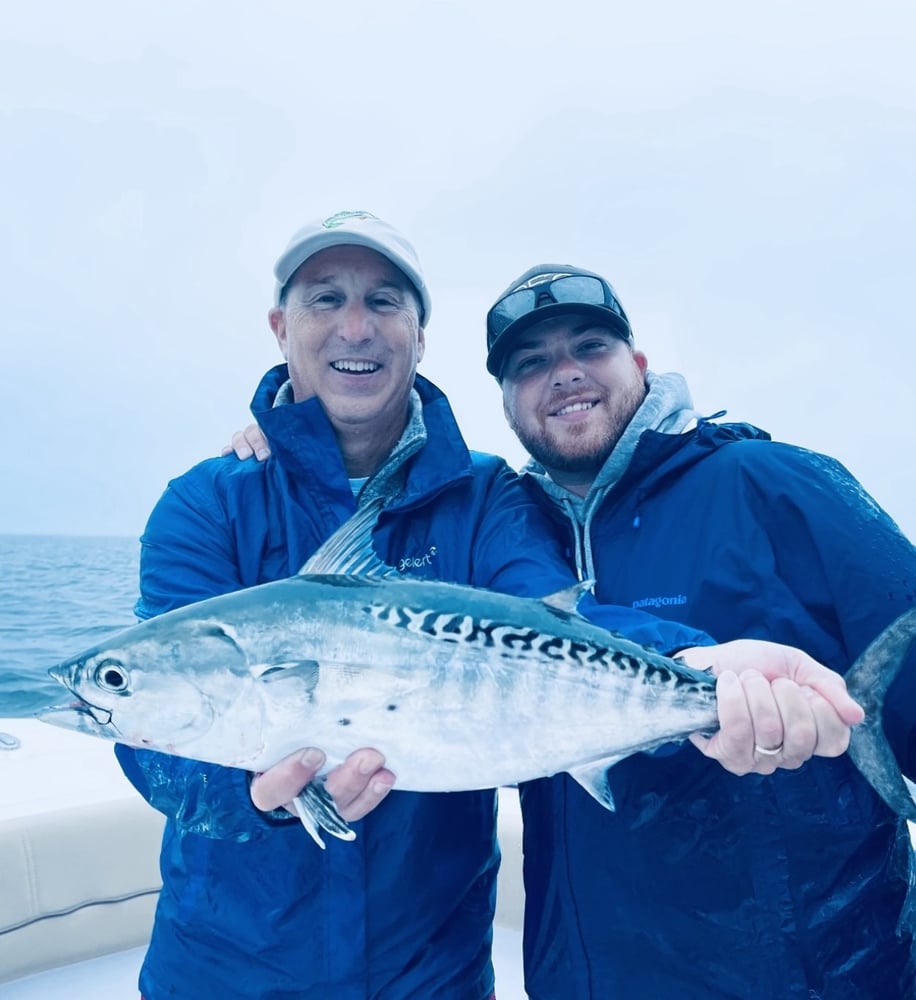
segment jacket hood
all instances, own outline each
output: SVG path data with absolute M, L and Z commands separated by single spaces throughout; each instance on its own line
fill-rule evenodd
M 672 477 L 680 475 L 686 467 L 695 464 L 726 443 L 744 439 L 770 439 L 769 434 L 749 424 L 716 424 L 693 409 L 686 381 L 677 373 L 657 374 L 649 372 L 647 376 L 649 391 L 621 438 L 595 479 L 587 495 L 582 498 L 557 485 L 537 462 L 532 461 L 521 471 L 528 481 L 537 484 L 539 493 L 550 498 L 550 507 L 572 523 L 577 571 L 582 579 L 592 579 L 595 574 L 591 522 L 611 491 L 634 489 L 638 503 L 662 487 Z

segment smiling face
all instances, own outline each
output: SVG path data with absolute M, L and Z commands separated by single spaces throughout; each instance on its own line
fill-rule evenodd
M 611 331 L 573 314 L 549 318 L 519 335 L 503 366 L 501 383 L 506 418 L 522 444 L 558 484 L 583 497 L 646 396 L 646 358 Z
M 361 246 L 337 246 L 316 253 L 301 266 L 287 284 L 285 303 L 269 312 L 269 322 L 287 362 L 296 402 L 316 396 L 330 419 L 351 475 L 369 475 L 379 466 L 399 438 L 406 424 L 408 399 L 425 344 L 415 291 L 406 276 L 381 254 Z

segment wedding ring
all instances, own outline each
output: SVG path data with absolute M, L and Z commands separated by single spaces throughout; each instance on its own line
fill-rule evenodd
M 774 756 L 779 754 L 783 749 L 783 743 L 774 748 L 766 748 L 755 744 L 755 752 L 764 756 Z

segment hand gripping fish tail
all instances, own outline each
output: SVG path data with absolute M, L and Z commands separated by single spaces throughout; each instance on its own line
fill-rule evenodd
M 866 714 L 865 721 L 852 730 L 848 752 L 859 770 L 890 808 L 910 821 L 916 821 L 916 803 L 912 786 L 900 772 L 897 761 L 885 736 L 883 715 L 885 697 L 909 652 L 916 642 L 916 607 L 906 612 L 888 626 L 864 651 L 846 674 L 848 692 L 863 708 Z

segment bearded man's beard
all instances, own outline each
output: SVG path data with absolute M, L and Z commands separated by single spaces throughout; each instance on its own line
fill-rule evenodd
M 613 408 L 608 411 L 602 428 L 569 426 L 563 434 L 563 445 L 558 445 L 547 431 L 527 432 L 513 419 L 508 420 L 511 427 L 530 456 L 546 469 L 565 473 L 597 475 L 617 445 L 633 417 L 645 399 L 646 387 L 644 382 L 636 381 L 631 385 L 614 393 Z M 577 431 L 581 431 L 582 441 L 576 441 Z

